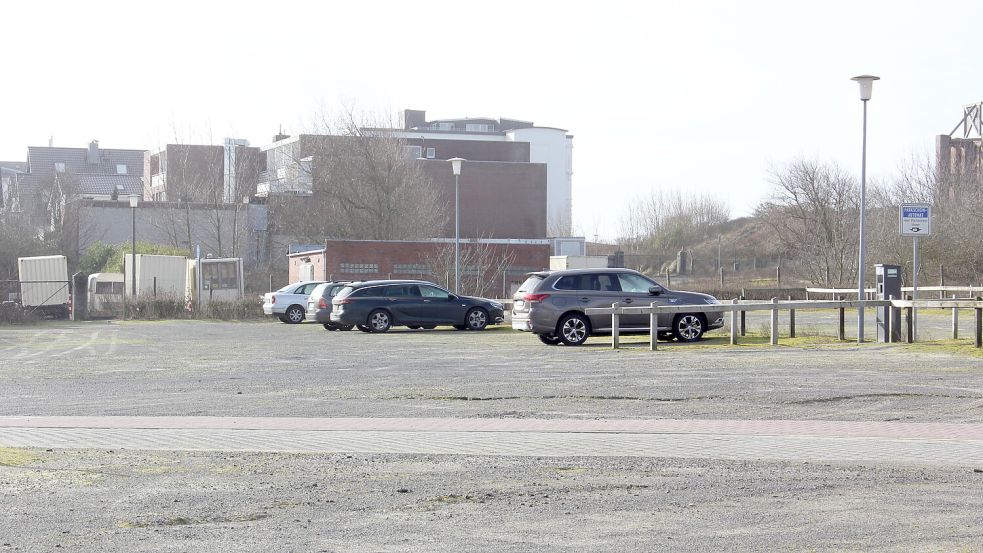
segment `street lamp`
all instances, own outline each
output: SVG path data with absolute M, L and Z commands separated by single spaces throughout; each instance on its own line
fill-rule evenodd
M 462 164 L 466 160 L 462 158 L 456 157 L 448 160 L 451 164 L 453 174 L 455 178 L 455 283 L 454 292 L 459 295 L 460 283 L 460 215 L 459 192 L 459 177 L 461 172 Z
M 863 134 L 862 157 L 859 231 L 858 295 L 858 344 L 863 343 L 864 335 L 865 267 L 865 224 L 865 201 L 866 167 L 867 119 L 867 103 L 871 97 L 873 81 L 879 80 L 879 77 L 868 75 L 862 75 L 851 78 L 851 80 L 858 82 L 860 87 L 860 98 L 863 103 Z
M 135 220 L 136 207 L 138 206 L 139 198 L 136 194 L 129 196 L 129 204 L 131 208 L 132 216 L 132 244 L 131 267 L 131 276 L 132 286 L 131 293 L 132 297 L 136 297 L 136 259 Z

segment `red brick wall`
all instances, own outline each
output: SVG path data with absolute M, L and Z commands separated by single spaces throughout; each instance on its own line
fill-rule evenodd
M 316 269 L 315 276 L 327 280 L 426 279 L 451 288 L 453 277 L 453 243 L 382 241 L 328 240 L 325 246 L 325 253 L 316 252 L 289 255 L 289 282 L 298 282 L 301 258 L 310 257 L 317 268 L 323 263 L 325 274 Z M 462 271 L 467 268 L 468 248 L 484 247 L 488 259 L 498 260 L 513 258 L 504 277 L 506 288 L 524 280 L 523 274 L 527 271 L 548 268 L 551 249 L 550 244 L 494 244 L 478 246 L 462 242 Z M 462 281 L 466 278 L 488 280 L 489 295 L 510 295 L 509 290 L 503 290 L 502 266 L 487 268 L 485 275 L 462 277 Z M 448 263 L 444 265 L 445 275 L 429 275 L 431 261 L 442 253 L 447 256 Z M 344 264 L 373 264 L 378 267 L 376 272 L 346 272 Z M 424 272 L 398 272 L 397 265 L 424 265 Z

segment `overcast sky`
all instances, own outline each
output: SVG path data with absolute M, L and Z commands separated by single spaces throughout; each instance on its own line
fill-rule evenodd
M 18 2 L 6 5 L 0 48 L 3 72 L 0 111 L 0 159 L 24 160 L 27 145 L 83 146 L 97 138 L 104 147 L 152 149 L 168 142 L 220 142 L 224 136 L 244 137 L 256 146 L 268 143 L 281 124 L 289 134 L 304 126 L 313 113 L 351 104 L 368 113 L 394 113 L 402 108 L 425 109 L 429 118 L 506 116 L 570 130 L 574 138 L 574 223 L 582 234 L 613 238 L 625 203 L 656 188 L 702 191 L 727 200 L 734 216 L 749 214 L 768 193 L 767 169 L 801 156 L 836 161 L 859 173 L 862 107 L 852 75 L 878 74 L 869 108 L 869 168 L 871 176 L 888 179 L 904 159 L 933 152 L 934 135 L 949 133 L 961 117 L 962 105 L 983 100 L 983 83 L 977 34 L 983 2 L 733 2 L 443 2 L 199 2 Z

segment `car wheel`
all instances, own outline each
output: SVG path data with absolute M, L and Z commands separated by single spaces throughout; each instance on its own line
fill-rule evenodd
M 673 323 L 673 334 L 679 342 L 694 342 L 700 340 L 704 334 L 705 324 L 702 317 L 696 314 L 680 314 L 675 317 Z
M 328 323 L 323 323 L 324 330 L 333 331 L 339 330 L 337 329 L 339 328 L 332 324 Z
M 550 334 L 541 334 L 537 336 L 543 344 L 550 345 L 557 345 L 560 343 L 560 339 L 556 335 Z
M 284 318 L 286 323 L 293 324 L 299 324 L 304 320 L 305 316 L 305 310 L 301 307 L 297 305 L 293 305 L 288 308 L 285 312 Z
M 372 332 L 371 328 L 367 325 L 356 325 L 359 330 L 368 333 Z
M 436 328 L 436 325 L 424 325 L 419 328 L 421 328 L 427 330 L 432 330 Z
M 484 330 L 488 323 L 488 314 L 483 308 L 471 308 L 466 315 L 466 327 L 468 330 L 479 331 Z
M 371 332 L 380 333 L 388 332 L 392 325 L 391 315 L 387 311 L 379 309 L 370 313 L 367 321 L 367 325 Z
M 586 341 L 590 334 L 590 327 L 589 322 L 585 316 L 580 314 L 575 313 L 566 316 L 559 321 L 557 335 L 560 341 L 566 345 L 577 346 L 581 345 Z

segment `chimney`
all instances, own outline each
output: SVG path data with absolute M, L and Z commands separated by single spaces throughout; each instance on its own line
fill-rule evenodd
M 274 137 L 273 141 L 276 142 L 290 137 L 290 135 L 284 134 L 281 125 L 278 132 Z
M 87 155 L 87 163 L 91 165 L 95 165 L 100 163 L 99 146 L 97 140 L 92 140 L 89 145 Z

